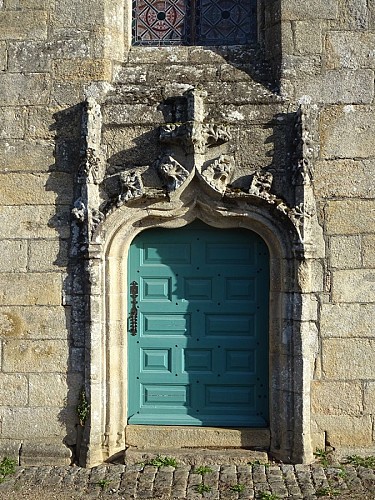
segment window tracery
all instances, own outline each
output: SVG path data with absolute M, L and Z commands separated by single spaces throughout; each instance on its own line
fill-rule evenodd
M 256 0 L 133 0 L 133 45 L 227 45 L 246 44 L 256 41 Z

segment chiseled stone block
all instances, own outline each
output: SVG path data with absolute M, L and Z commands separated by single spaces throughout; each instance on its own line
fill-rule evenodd
M 26 108 L 22 107 L 0 107 L 0 122 L 2 125 L 0 129 L 0 139 L 22 139 L 25 134 L 25 121 L 27 112 Z M 5 143 L 1 148 L 3 156 Z
M 66 340 L 40 340 L 11 339 L 3 341 L 3 371 L 15 373 L 42 372 L 56 372 L 65 373 L 67 369 L 67 364 L 69 353 L 68 344 Z
M 375 126 L 375 111 L 373 106 L 351 105 L 335 106 L 325 108 L 321 113 L 320 121 L 321 147 L 321 154 L 322 158 L 372 158 L 374 150 L 373 133 Z M 339 77 L 341 73 L 339 72 L 335 77 Z M 358 82 L 360 86 L 364 83 Z
M 51 165 L 55 163 L 55 160 L 53 156 L 54 150 L 54 143 L 47 141 L 28 141 L 17 139 L 3 140 L 0 141 L 0 146 L 2 153 L 0 157 L 0 168 L 4 173 L 4 177 L 10 175 L 9 172 L 14 171 L 31 171 L 35 172 L 42 171 L 46 172 Z M 7 204 L 5 198 L 2 203 Z M 28 188 L 27 183 L 23 188 Z M 13 194 L 17 197 L 17 192 Z
M 370 416 L 359 416 L 361 417 L 345 415 L 315 415 L 312 420 L 312 430 L 313 434 L 318 434 L 321 432 L 326 432 L 327 441 L 334 447 L 345 446 L 368 446 L 372 444 L 372 420 Z
M 343 338 L 354 337 L 374 337 L 375 313 L 375 305 L 371 303 L 369 304 L 322 304 L 320 319 L 321 333 L 322 337 L 339 337 Z
M 313 381 L 311 385 L 311 406 L 313 414 L 326 415 L 355 415 L 359 416 L 363 411 L 363 398 L 362 383 L 355 381 L 351 382 L 321 381 Z
M 62 438 L 66 432 L 65 426 L 61 424 L 59 416 L 60 409 L 54 407 L 52 408 L 0 408 L 0 418 L 2 421 L 2 438 L 21 439 L 45 438 L 47 435 L 49 438 L 58 437 Z
M 34 441 L 29 439 L 23 440 L 22 447 L 21 466 L 31 466 L 35 467 L 48 465 L 49 466 L 62 466 L 71 465 L 72 459 L 72 451 L 64 444 L 62 439 L 49 439 L 42 441 L 42 438 Z M 50 418 L 58 420 L 53 413 Z M 48 415 L 45 416 L 48 420 Z
M 69 309 L 59 306 L 40 307 L 38 306 L 16 306 L 6 307 L 2 306 L 0 309 L 0 335 L 3 339 L 12 338 L 37 339 L 67 339 L 70 322 Z
M 8 173 L 0 174 L 0 196 L 4 205 L 52 205 L 58 201 L 60 204 L 70 204 L 73 197 L 72 179 L 71 175 L 59 172 L 53 172 L 48 174 L 38 173 Z M 22 169 L 21 164 L 16 167 Z M 35 166 L 38 169 L 37 163 Z
M 68 242 L 63 240 L 33 240 L 29 242 L 29 259 L 28 264 L 30 271 L 36 271 L 40 272 L 45 271 L 55 271 L 66 267 L 68 263 Z
M 330 201 L 327 203 L 326 214 L 326 228 L 328 236 L 337 234 L 346 235 L 352 235 L 373 232 L 373 228 L 375 227 L 375 200 L 359 200 L 344 200 Z
M 72 374 L 63 374 L 49 373 L 47 377 L 45 374 L 31 373 L 29 376 L 29 405 L 37 407 L 58 407 L 62 408 L 66 406 L 72 406 L 76 407 L 80 390 L 81 390 L 83 382 L 83 378 L 81 374 L 76 373 Z
M 150 106 L 141 104 L 125 105 L 118 104 L 120 105 L 109 105 L 104 108 L 103 120 L 104 120 L 106 124 L 117 125 L 128 124 L 159 124 L 164 123 L 163 112 L 159 109 L 157 104 Z
M 295 45 L 296 53 L 301 54 L 320 54 L 322 51 L 323 34 L 322 33 L 322 21 L 308 20 L 310 21 L 295 21 L 294 26 L 294 33 Z
M 10 406 L 14 407 L 23 406 L 27 406 L 28 402 L 28 380 L 25 375 L 17 374 L 10 374 L 0 373 L 0 406 Z
M 329 255 L 331 267 L 340 269 L 353 268 L 358 268 L 362 267 L 361 256 L 361 240 L 360 236 L 331 236 L 329 240 Z
M 332 31 L 327 33 L 326 45 L 327 49 L 326 55 L 327 59 L 327 66 L 332 69 L 345 68 L 357 69 L 360 68 L 375 68 L 375 54 L 373 48 L 375 45 L 375 34 L 370 32 L 346 31 Z
M 49 100 L 50 88 L 50 80 L 48 75 L 35 73 L 34 74 L 8 73 L 0 74 L 0 94 L 2 97 L 2 105 L 6 106 L 15 105 L 30 105 L 47 104 Z
M 370 302 L 374 302 L 375 298 L 375 269 L 356 269 L 354 270 L 342 270 L 333 272 L 332 289 L 332 301 L 337 303 L 342 302 L 359 302 L 363 303 Z
M 370 339 L 362 338 L 351 338 L 337 339 L 323 339 L 322 348 L 322 372 L 325 380 L 367 380 L 375 379 L 375 342 L 374 338 Z
M 331 70 L 321 75 L 314 74 L 303 78 L 298 78 L 298 72 L 295 85 L 296 89 L 296 98 L 298 99 L 305 95 L 311 96 L 313 103 L 338 104 L 355 104 L 372 103 L 374 95 L 374 71 L 367 69 L 354 71 L 350 70 Z
M 375 161 L 370 159 L 358 161 L 349 159 L 342 159 L 340 160 L 335 160 L 317 161 L 315 165 L 314 178 L 314 192 L 318 198 L 360 198 L 364 199 L 369 198 L 375 198 Z
M 335 19 L 338 15 L 338 0 L 317 0 L 313 2 L 302 2 L 299 0 L 289 0 L 283 4 L 281 12 L 283 21 L 287 19 L 293 20 L 320 19 Z
M 60 273 L 0 273 L 0 305 L 60 305 L 62 293 L 62 278 Z
M 70 207 L 58 207 L 51 205 L 34 205 L 31 211 L 29 206 L 0 206 L 0 238 L 23 238 L 27 239 L 48 238 L 55 238 L 59 236 L 63 238 L 68 238 L 70 233 L 69 221 L 70 215 Z
M 5 11 L 0 11 L 0 38 L 3 40 L 8 40 L 45 39 L 47 36 L 47 21 L 48 19 L 47 12 L 42 10 L 30 10 L 26 11 L 18 10 L 9 10 Z
M 365 413 L 370 414 L 375 414 L 375 381 L 370 381 L 372 382 L 366 382 L 364 385 L 364 409 Z
M 364 266 L 368 267 L 375 268 L 375 234 L 370 234 L 368 235 L 363 235 L 362 240 L 363 258 L 363 262 Z
M 8 64 L 10 72 L 40 72 L 51 71 L 52 59 L 63 59 L 88 58 L 90 54 L 90 43 L 88 33 L 82 32 L 77 38 L 72 32 L 70 38 L 45 42 L 30 40 L 10 43 L 8 51 Z
M 27 241 L 11 240 L 0 240 L 0 254 L 2 257 L 0 260 L 0 272 L 9 272 L 26 271 L 27 261 Z
M 37 106 L 32 106 L 27 109 L 26 130 L 25 137 L 49 140 L 54 139 L 56 135 L 56 122 L 55 113 L 58 113 L 59 108 L 55 107 Z M 43 141 L 38 140 L 33 144 L 43 144 Z M 47 140 L 45 144 L 48 144 Z
M 103 80 L 110 81 L 112 76 L 112 61 L 108 59 L 96 59 L 77 58 L 73 59 L 55 59 L 53 66 L 53 71 L 55 80 L 74 82 L 89 82 L 99 80 Z

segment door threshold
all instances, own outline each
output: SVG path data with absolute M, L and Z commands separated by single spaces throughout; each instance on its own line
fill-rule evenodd
M 260 464 L 266 464 L 269 459 L 267 452 L 262 451 L 242 449 L 224 448 L 217 450 L 207 449 L 201 448 L 178 449 L 174 448 L 170 449 L 149 449 L 141 450 L 132 448 L 128 448 L 125 452 L 124 461 L 126 465 L 147 464 L 152 463 L 153 459 L 160 457 L 166 457 L 174 460 L 177 465 L 225 465 L 234 464 L 239 465 L 255 463 Z
M 268 428 L 230 428 L 208 427 L 184 426 L 163 426 L 141 425 L 127 425 L 125 429 L 125 438 L 126 446 L 134 449 L 143 450 L 159 449 L 204 448 L 230 448 L 268 450 L 270 446 L 270 432 Z

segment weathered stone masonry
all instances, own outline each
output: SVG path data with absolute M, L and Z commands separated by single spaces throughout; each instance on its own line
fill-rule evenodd
M 374 336 L 375 304 L 375 209 L 374 86 L 375 6 L 367 0 L 330 0 L 310 2 L 288 0 L 258 1 L 258 44 L 250 47 L 130 47 L 131 1 L 4 0 L 0 5 L 0 176 L 0 251 L 0 455 L 17 455 L 22 463 L 69 463 L 73 455 L 91 466 L 138 442 L 126 427 L 126 262 L 128 245 L 139 230 L 156 225 L 179 227 L 198 217 L 217 227 L 247 227 L 260 233 L 271 252 L 270 354 L 271 382 L 270 432 L 250 438 L 284 460 L 311 461 L 314 449 L 331 445 L 340 453 L 374 453 L 375 373 Z M 79 425 L 75 407 L 83 385 L 92 408 L 83 433 Z

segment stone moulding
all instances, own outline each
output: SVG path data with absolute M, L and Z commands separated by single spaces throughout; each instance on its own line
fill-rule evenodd
M 192 154 L 197 160 L 189 170 L 182 165 L 169 152 L 162 156 L 157 167 L 168 192 L 163 197 L 161 190 L 146 187 L 138 171 L 122 172 L 117 202 L 104 211 L 105 201 L 101 185 L 104 178 L 99 137 L 100 109 L 92 100 L 86 103 L 83 122 L 84 143 L 83 158 L 85 167 L 80 170 L 76 184 L 76 202 L 72 212 L 73 242 L 76 246 L 76 255 L 84 264 L 85 273 L 81 274 L 82 286 L 78 292 L 80 300 L 84 289 L 85 313 L 81 319 L 86 325 L 86 389 L 92 410 L 86 424 L 80 458 L 82 465 L 93 466 L 123 451 L 126 447 L 127 405 L 127 255 L 131 242 L 139 232 L 155 226 L 180 227 L 198 218 L 210 225 L 221 228 L 240 227 L 257 232 L 267 243 L 270 253 L 271 276 L 270 305 L 270 418 L 271 452 L 275 457 L 288 462 L 309 462 L 313 458 L 310 436 L 310 377 L 314 364 L 314 340 L 317 336 L 315 317 L 301 321 L 305 302 L 315 297 L 312 277 L 316 263 L 325 255 L 321 229 L 317 222 L 311 179 L 313 172 L 313 157 L 305 158 L 306 137 L 312 136 L 308 110 L 298 110 L 296 121 L 296 148 L 293 165 L 296 171 L 308 165 L 308 175 L 296 176 L 295 207 L 290 207 L 272 192 L 272 175 L 264 170 L 254 174 L 247 193 L 230 188 L 229 183 L 234 167 L 234 159 L 224 154 L 207 164 L 201 161 L 201 154 L 195 150 Z M 198 108 L 200 119 L 204 116 L 201 97 L 189 96 L 191 109 Z M 97 151 L 94 161 L 89 150 Z

